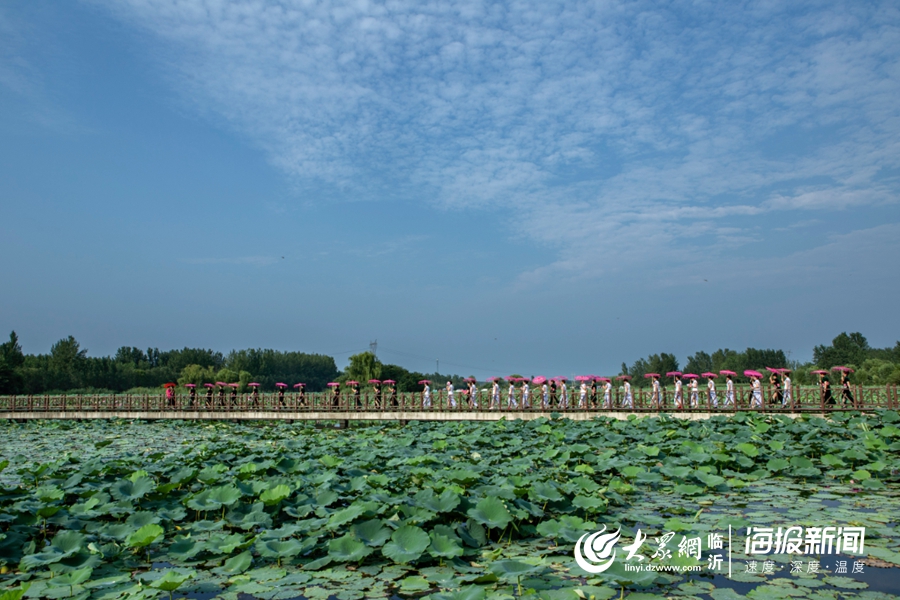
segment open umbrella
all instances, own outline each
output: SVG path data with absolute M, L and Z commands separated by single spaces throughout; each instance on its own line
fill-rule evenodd
M 682 375 L 682 378 L 687 379 L 697 379 L 699 376 L 696 374 L 690 373 L 686 373 Z
M 186 384 L 184 384 L 184 387 L 191 388 L 195 388 L 196 386 L 196 384 L 190 383 Z
M 710 372 L 706 372 L 701 374 L 701 377 L 712 378 L 716 378 L 719 376 L 715 373 Z
M 372 379 L 368 380 L 368 383 L 373 384 L 378 384 L 382 383 L 381 380 L 375 379 Z
M 580 376 L 575 376 L 575 381 L 590 381 L 592 377 L 588 376 L 584 376 L 578 375 Z
M 568 377 L 560 376 L 559 376 L 554 378 L 555 380 L 564 382 L 569 380 L 566 378 Z
M 488 381 L 492 382 L 500 378 L 497 377 L 489 377 L 485 380 Z
M 164 389 L 165 388 L 172 388 L 177 387 L 177 384 L 175 383 L 167 383 L 163 384 Z
M 284 388 L 288 387 L 286 383 L 280 382 L 278 382 L 274 384 L 277 387 L 284 387 Z
M 661 376 L 657 373 L 645 373 L 644 376 L 644 378 L 660 377 Z
M 530 379 L 527 377 L 520 377 L 516 379 L 519 382 L 530 382 Z
M 813 374 L 823 375 L 827 375 L 829 372 L 826 370 L 814 370 L 812 371 L 809 372 Z
M 431 383 L 431 381 L 426 379 L 427 380 L 422 380 L 418 381 L 418 384 L 427 385 Z
M 208 388 L 212 388 L 215 387 L 215 384 L 211 383 L 205 383 L 204 386 Z
M 387 379 L 385 380 L 383 380 L 382 383 L 387 384 L 395 384 L 396 382 L 395 380 Z
M 628 375 L 620 375 L 615 377 L 618 380 L 631 380 L 632 378 L 632 376 Z
M 226 386 L 229 385 L 225 382 L 216 382 L 216 385 L 221 386 Z
M 247 384 L 247 385 L 251 387 L 256 387 L 260 386 L 260 384 L 256 382 L 251 382 Z
M 753 377 L 760 378 L 764 375 L 758 371 L 752 370 L 750 370 L 749 369 L 744 371 L 744 376 L 749 377 Z
M 475 378 L 472 377 L 468 377 L 463 380 L 466 382 L 473 383 L 477 381 Z
M 832 371 L 835 371 L 845 373 L 849 372 L 853 372 L 855 371 L 851 368 L 844 366 L 834 366 L 836 367 L 832 367 Z
M 780 369 L 768 367 L 765 368 L 770 372 L 774 374 L 778 374 L 780 373 Z
M 537 376 L 532 379 L 532 383 L 537 384 L 535 385 L 540 385 L 546 382 L 547 381 L 546 377 L 542 376 Z
M 598 381 L 610 383 L 611 381 L 611 379 L 607 377 L 596 377 L 597 382 Z
M 792 370 L 787 368 L 779 368 L 778 370 L 780 374 L 784 375 L 792 372 Z
M 300 388 L 305 386 L 305 383 L 298 383 L 293 386 L 295 388 Z
M 505 377 L 505 379 L 510 382 L 518 381 L 519 379 L 518 377 L 512 376 L 509 376 Z
M 666 377 L 679 377 L 683 374 L 682 373 L 678 371 L 672 371 L 666 373 Z
M 329 387 L 339 387 L 340 385 L 340 383 L 334 382 L 330 382 L 326 384 Z
M 233 387 L 236 388 L 240 386 L 240 384 L 238 383 L 231 383 L 227 384 L 229 387 Z
M 737 376 L 737 373 L 733 371 L 729 370 L 720 370 L 719 374 L 725 376 L 729 375 L 732 376 Z
M 346 383 L 346 384 L 351 385 L 358 385 L 358 382 L 354 380 L 348 380 Z

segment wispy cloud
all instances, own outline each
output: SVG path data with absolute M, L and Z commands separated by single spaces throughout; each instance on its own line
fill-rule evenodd
M 897 202 L 898 181 L 881 176 L 900 167 L 900 13 L 892 2 L 671 4 L 664 6 L 648 1 L 591 3 L 369 2 L 336 3 L 236 1 L 95 0 L 118 16 L 156 34 L 164 43 L 159 54 L 192 107 L 248 135 L 301 187 L 328 186 L 353 196 L 377 199 L 386 195 L 420 198 L 451 209 L 486 207 L 509 209 L 521 217 L 516 232 L 559 250 L 559 261 L 523 275 L 522 282 L 567 272 L 595 275 L 654 261 L 689 262 L 713 244 L 723 253 L 767 236 L 754 220 L 772 212 L 854 209 Z

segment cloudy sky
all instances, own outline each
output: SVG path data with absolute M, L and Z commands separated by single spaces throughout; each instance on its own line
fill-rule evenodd
M 339 363 L 377 338 L 380 358 L 415 369 L 471 374 L 617 372 L 621 363 L 664 350 L 685 358 L 701 348 L 781 347 L 800 360 L 842 331 L 862 331 L 874 346 L 892 345 L 900 336 L 900 101 L 900 10 L 894 2 L 413 2 L 101 0 L 51 4 L 15 0 L 0 4 L 0 277 L 0 328 L 16 330 L 28 352 L 46 352 L 58 338 L 72 334 L 94 355 L 113 353 L 118 346 L 274 347 L 332 354 Z

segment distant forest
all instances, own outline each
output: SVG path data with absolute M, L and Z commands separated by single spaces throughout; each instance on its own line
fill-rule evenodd
M 389 379 L 397 381 L 399 392 L 421 390 L 418 380 L 429 379 L 440 385 L 449 380 L 459 386 L 463 376 L 409 371 L 401 366 L 383 363 L 370 351 L 352 355 L 344 372 L 337 369 L 334 358 L 326 355 L 259 349 L 234 350 L 226 354 L 208 349 L 187 348 L 164 351 L 123 346 L 111 357 L 89 357 L 72 335 L 53 344 L 48 354 L 24 354 L 14 330 L 7 341 L 0 345 L 0 394 L 156 392 L 166 382 L 203 384 L 219 381 L 240 383 L 243 390 L 252 381 L 260 383 L 265 390 L 273 390 L 275 382 L 305 383 L 309 391 L 322 391 L 330 381 Z M 854 368 L 853 382 L 866 385 L 900 384 L 900 341 L 893 348 L 872 348 L 860 332 L 835 336 L 830 345 L 815 346 L 811 363 L 790 362 L 782 350 L 748 348 L 743 351 L 720 349 L 710 354 L 702 350 L 689 356 L 682 370 L 675 355 L 663 352 L 637 360 L 630 367 L 623 362 L 620 374 L 632 375 L 638 387 L 647 383 L 643 375 L 650 372 L 663 373 L 679 370 L 696 373 L 728 369 L 741 373 L 744 369 L 792 368 L 796 383 L 809 384 L 816 380 L 808 371 L 842 365 Z

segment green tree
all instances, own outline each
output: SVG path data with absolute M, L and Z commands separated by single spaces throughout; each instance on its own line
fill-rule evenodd
M 707 353 L 703 351 L 699 351 L 689 357 L 685 367 L 685 372 L 700 374 L 704 372 L 712 371 L 713 367 L 713 361 L 711 356 Z
M 200 386 L 206 383 L 215 383 L 216 379 L 216 374 L 212 367 L 205 367 L 195 364 L 191 364 L 183 368 L 177 382 L 182 385 L 190 383 Z
M 349 363 L 345 371 L 345 376 L 349 379 L 359 381 L 363 383 L 371 379 L 380 379 L 382 375 L 382 364 L 373 353 L 369 351 L 354 355 L 349 357 Z
M 818 345 L 813 348 L 813 359 L 819 368 L 826 369 L 836 366 L 860 366 L 868 356 L 870 349 L 867 339 L 859 332 L 848 334 L 843 332 L 833 339 L 831 346 Z
M 12 330 L 9 341 L 0 345 L 0 394 L 16 394 L 21 392 L 23 385 L 23 379 L 18 369 L 24 364 L 25 358 L 16 333 Z

